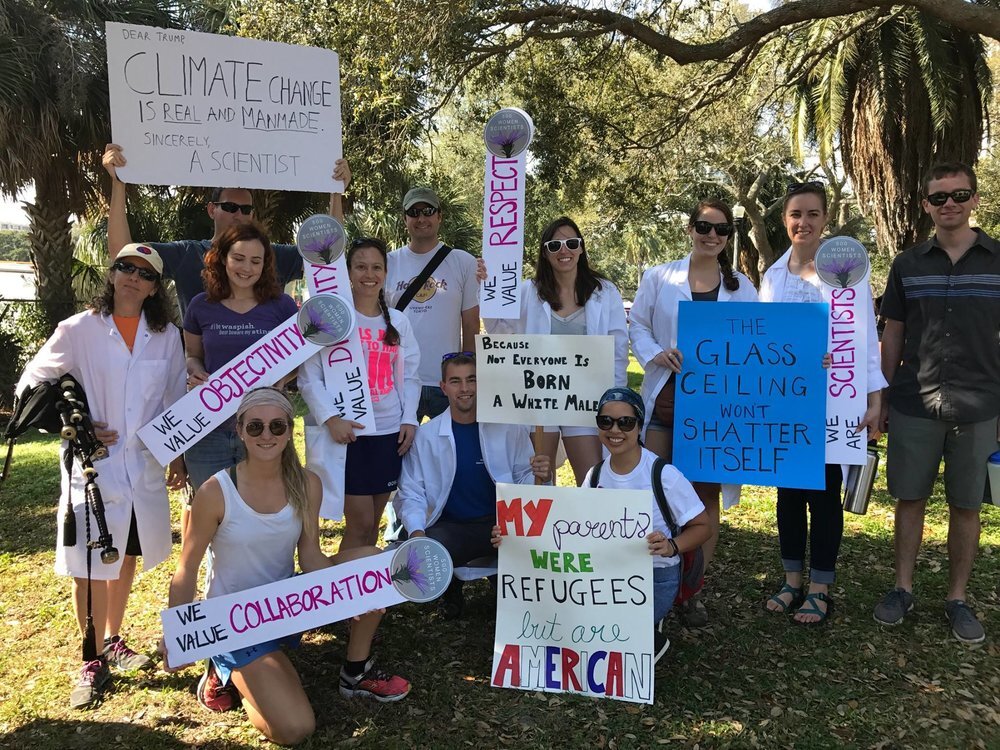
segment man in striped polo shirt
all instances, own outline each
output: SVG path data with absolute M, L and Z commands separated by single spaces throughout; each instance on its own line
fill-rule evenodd
M 895 516 L 895 586 L 874 609 L 875 621 L 885 625 L 898 625 L 913 608 L 913 572 L 922 537 L 924 513 L 942 458 L 945 462 L 944 487 L 949 509 L 949 586 L 944 610 L 955 638 L 966 643 L 983 642 L 986 631 L 964 599 L 980 535 L 980 508 L 986 488 L 988 456 L 998 449 L 997 426 L 1000 402 L 1000 243 L 970 224 L 970 215 L 979 203 L 976 176 L 969 166 L 957 162 L 934 166 L 924 181 L 923 209 L 932 217 L 936 232 L 931 239 L 898 255 L 893 262 L 880 312 L 887 322 L 882 341 L 882 368 L 889 385 L 886 404 L 889 433 L 887 477 L 889 493 L 897 500 Z

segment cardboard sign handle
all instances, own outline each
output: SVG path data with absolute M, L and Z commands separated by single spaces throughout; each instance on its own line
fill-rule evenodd
M 533 440 L 534 449 L 536 454 L 539 452 L 539 446 L 541 443 L 544 432 L 544 428 L 540 425 L 536 425 L 534 429 Z M 544 483 L 537 475 L 534 480 L 535 485 L 541 485 Z M 554 467 L 550 467 L 550 471 L 554 473 L 555 469 Z

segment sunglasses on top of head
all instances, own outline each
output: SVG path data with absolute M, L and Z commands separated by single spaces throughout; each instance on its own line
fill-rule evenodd
M 733 231 L 733 225 L 727 222 L 719 223 L 712 223 L 707 221 L 697 220 L 692 225 L 695 232 L 701 235 L 708 235 L 713 228 L 719 237 L 725 237 L 730 235 Z
M 825 186 L 823 182 L 816 180 L 801 182 L 792 182 L 787 185 L 786 191 L 786 195 L 792 195 L 803 192 L 807 192 L 819 190 L 825 190 Z
M 436 214 L 439 209 L 432 206 L 427 206 L 423 208 L 412 207 L 404 211 L 407 217 L 416 218 L 420 216 L 430 217 Z
M 583 244 L 583 239 L 576 237 L 565 239 L 555 239 L 544 242 L 543 246 L 546 251 L 553 254 L 559 252 L 563 246 L 572 251 L 580 249 Z
M 284 434 L 288 428 L 288 420 L 278 418 L 270 420 L 266 425 L 271 435 L 276 437 Z M 245 432 L 252 437 L 259 437 L 263 432 L 266 424 L 261 420 L 252 420 L 245 423 L 244 428 Z
M 637 417 L 633 416 L 623 416 L 615 418 L 608 415 L 598 415 L 596 418 L 596 423 L 599 429 L 603 431 L 610 431 L 616 423 L 622 432 L 629 432 L 636 428 L 638 421 Z
M 139 267 L 125 261 L 120 260 L 114 262 L 111 267 L 114 270 L 129 276 L 138 273 L 139 278 L 151 282 L 156 282 L 160 278 L 157 272 Z
M 252 204 L 240 204 L 230 201 L 226 201 L 220 202 L 216 200 L 211 203 L 227 213 L 233 214 L 240 212 L 244 215 L 249 215 L 253 212 L 253 208 Z
M 974 194 L 974 191 L 970 189 L 960 189 L 949 192 L 936 192 L 927 196 L 927 202 L 936 207 L 944 206 L 949 197 L 957 204 L 961 204 L 969 201 Z

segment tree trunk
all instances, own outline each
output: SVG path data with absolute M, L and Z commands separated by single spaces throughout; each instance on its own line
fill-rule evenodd
M 36 193 L 35 202 L 26 204 L 25 209 L 29 219 L 29 239 L 32 261 L 35 269 L 38 298 L 47 321 L 48 333 L 53 331 L 58 323 L 73 314 L 76 308 L 72 287 L 72 269 L 73 249 L 71 233 L 69 199 L 68 191 L 62 180 L 48 176 L 41 176 L 35 181 Z

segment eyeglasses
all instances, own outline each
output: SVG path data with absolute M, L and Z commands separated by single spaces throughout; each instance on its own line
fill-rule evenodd
M 812 180 L 814 181 L 798 182 L 792 182 L 787 185 L 786 195 L 792 195 L 803 192 L 810 192 L 820 190 L 825 191 L 825 185 L 822 181 Z
M 926 199 L 932 205 L 937 207 L 945 205 L 949 197 L 957 204 L 961 204 L 970 200 L 974 193 L 972 189 L 959 189 L 949 192 L 938 192 L 928 195 Z
M 267 425 L 271 435 L 277 437 L 282 435 L 287 431 L 289 424 L 287 420 L 281 418 L 270 420 Z M 247 434 L 252 437 L 258 437 L 264 432 L 265 423 L 261 420 L 252 420 L 244 424 L 244 429 Z
M 721 237 L 729 236 L 733 231 L 733 225 L 729 223 L 715 223 L 699 220 L 692 223 L 692 225 L 696 233 L 703 235 L 707 235 L 714 228 L 717 235 Z
M 638 421 L 637 417 L 633 416 L 623 416 L 615 418 L 607 415 L 598 415 L 596 418 L 596 423 L 599 429 L 603 431 L 610 431 L 616 423 L 622 432 L 629 432 L 636 428 Z
M 138 273 L 139 278 L 151 282 L 159 281 L 160 275 L 154 271 L 142 268 L 124 261 L 115 261 L 110 268 L 129 276 Z
M 212 204 L 220 208 L 227 213 L 234 214 L 239 211 L 244 215 L 249 215 L 253 212 L 253 208 L 252 204 L 238 204 L 234 202 L 228 201 L 223 202 L 213 201 Z
M 577 237 L 559 240 L 555 239 L 542 243 L 545 250 L 552 254 L 559 252 L 563 246 L 567 247 L 569 250 L 574 251 L 582 247 L 583 243 L 582 239 Z
M 475 352 L 465 351 L 459 352 L 453 352 L 442 355 L 442 362 L 449 360 L 453 358 L 461 356 L 475 358 Z
M 412 207 L 403 211 L 406 215 L 412 218 L 416 218 L 420 216 L 429 217 L 437 213 L 439 209 L 431 206 L 428 206 L 423 208 Z

